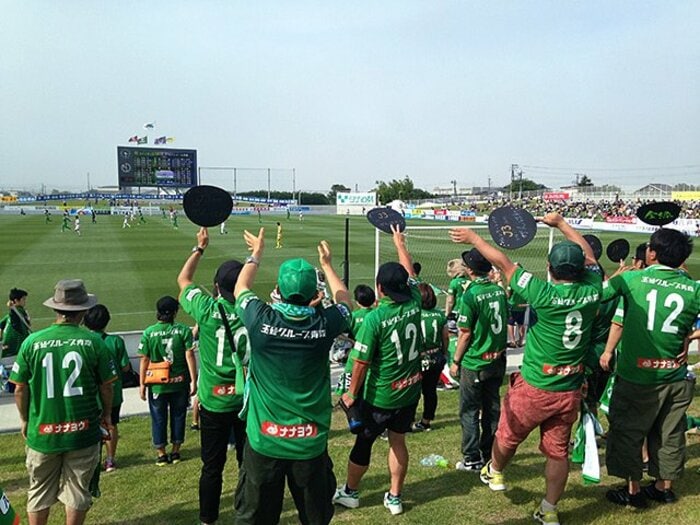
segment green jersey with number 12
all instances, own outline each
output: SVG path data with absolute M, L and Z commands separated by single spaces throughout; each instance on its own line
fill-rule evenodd
M 369 364 L 363 398 L 372 405 L 384 409 L 395 409 L 409 406 L 417 402 L 421 393 L 421 363 L 420 354 L 423 348 L 421 328 L 421 298 L 420 293 L 415 286 L 411 286 L 412 299 L 403 303 L 397 303 L 388 297 L 383 297 L 375 309 L 366 316 L 356 337 L 356 341 L 350 356 L 352 359 Z
M 700 283 L 691 280 L 684 272 L 657 264 L 640 271 L 626 272 L 607 281 L 603 293 L 604 300 L 621 296 L 623 304 L 620 312 L 623 316 L 622 323 L 624 327 L 618 355 L 617 372 L 624 380 L 639 384 L 661 384 L 683 380 L 687 373 L 687 365 L 678 363 L 676 358 L 682 351 L 684 339 L 692 329 L 700 308 Z

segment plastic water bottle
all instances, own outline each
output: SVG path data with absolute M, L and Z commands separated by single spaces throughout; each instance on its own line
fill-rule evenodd
M 423 466 L 428 467 L 438 466 L 444 468 L 448 467 L 448 462 L 443 456 L 435 454 L 431 454 L 425 457 L 420 460 L 420 464 Z

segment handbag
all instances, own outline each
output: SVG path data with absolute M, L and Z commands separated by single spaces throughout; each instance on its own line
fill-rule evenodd
M 151 362 L 147 368 L 144 380 L 144 384 L 148 385 L 155 384 L 167 384 L 170 380 L 170 363 L 166 361 L 160 362 Z

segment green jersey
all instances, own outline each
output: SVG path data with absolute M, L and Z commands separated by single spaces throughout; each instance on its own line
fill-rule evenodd
M 682 352 L 684 339 L 692 329 L 700 309 L 700 283 L 692 280 L 684 273 L 666 266 L 656 264 L 639 271 L 626 272 L 607 281 L 603 295 L 604 301 L 620 296 L 623 301 L 622 311 L 624 327 L 618 357 L 617 374 L 627 381 L 639 384 L 661 384 L 683 380 L 687 373 L 687 365 L 678 363 L 676 356 Z
M 454 309 L 456 309 L 460 299 L 462 295 L 471 283 L 470 277 L 464 276 L 458 276 L 453 278 L 450 282 L 448 286 L 447 294 L 455 299 L 454 305 Z
M 116 381 L 117 371 L 101 338 L 96 334 L 73 324 L 55 324 L 33 333 L 23 342 L 13 367 L 10 379 L 13 383 L 28 385 L 29 395 L 27 445 L 34 450 L 47 454 L 57 454 L 87 447 L 100 441 L 98 397 L 99 384 Z
M 424 347 L 421 352 L 422 362 L 422 370 L 424 371 L 440 362 L 440 356 L 446 354 L 448 348 L 443 348 L 443 334 L 447 321 L 446 317 L 443 311 L 437 308 L 429 310 L 421 309 L 421 329 Z
M 283 303 L 268 305 L 248 290 L 237 296 L 236 309 L 249 333 L 251 349 L 248 378 L 242 415 L 246 420 L 248 441 L 253 450 L 265 456 L 284 459 L 309 459 L 319 456 L 326 449 L 332 410 L 330 380 L 329 351 L 335 337 L 348 330 L 351 316 L 349 308 L 342 304 L 316 308 L 297 306 Z
M 459 307 L 458 328 L 471 330 L 471 340 L 462 360 L 462 364 L 467 370 L 478 371 L 483 369 L 502 356 L 507 344 L 507 329 L 508 309 L 505 291 L 499 286 L 493 283 L 486 277 L 475 279 L 463 295 Z
M 523 312 L 526 310 L 527 306 L 526 302 L 519 295 L 515 293 L 511 293 L 510 297 L 508 299 L 508 307 L 510 312 Z
M 191 329 L 182 323 L 170 323 L 159 322 L 146 328 L 142 335 L 138 349 L 138 354 L 148 357 L 151 362 L 161 362 L 166 361 L 170 363 L 170 382 L 166 384 L 159 384 L 149 385 L 154 394 L 168 393 L 183 390 L 188 390 L 190 380 L 185 353 L 193 347 L 193 338 Z
M 122 381 L 124 369 L 129 366 L 129 359 L 124 340 L 120 336 L 97 332 L 93 332 L 102 338 L 117 372 L 117 379 L 113 384 L 113 395 L 112 406 L 115 407 L 123 403 L 123 394 Z
M 350 328 L 350 332 L 353 339 L 355 338 L 366 316 L 373 308 L 360 308 L 353 310 Z M 345 374 L 344 380 L 346 385 L 345 392 L 349 387 L 354 360 L 349 355 L 344 370 Z
M 421 328 L 421 294 L 415 286 L 411 286 L 412 299 L 403 303 L 397 303 L 388 297 L 383 297 L 375 309 L 367 315 L 356 337 L 356 341 L 350 358 L 369 364 L 364 389 L 363 398 L 374 406 L 385 409 L 395 409 L 409 406 L 417 402 L 421 394 L 421 364 L 420 353 L 423 348 Z
M 186 287 L 181 294 L 180 303 L 184 311 L 191 315 L 199 327 L 199 350 L 200 364 L 198 390 L 199 401 L 206 410 L 217 412 L 239 411 L 242 407 L 245 378 L 244 366 L 248 363 L 250 345 L 246 329 L 236 313 L 234 304 L 223 298 L 215 299 L 203 291 L 201 287 L 193 284 Z M 232 351 L 222 319 L 221 309 L 227 319 L 236 349 Z
M 26 326 L 30 323 L 30 319 L 25 309 L 21 306 L 15 306 L 0 322 L 0 328 L 2 335 L 0 357 L 7 357 L 16 356 L 22 343 L 30 333 L 30 329 Z
M 581 387 L 584 375 L 584 359 L 591 342 L 591 330 L 598 310 L 601 294 L 601 276 L 594 271 L 586 269 L 582 281 L 571 283 L 549 283 L 518 267 L 513 276 L 510 284 L 514 292 L 519 294 L 538 312 L 538 322 L 529 330 L 523 358 L 521 372 L 524 379 L 531 385 L 542 390 L 557 391 L 570 391 Z

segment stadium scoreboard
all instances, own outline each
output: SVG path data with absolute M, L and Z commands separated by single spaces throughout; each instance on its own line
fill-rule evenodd
M 136 187 L 148 186 L 155 187 L 161 186 L 174 187 L 189 187 L 197 185 L 197 150 L 162 148 L 124 147 L 117 147 L 119 187 L 125 187 L 129 186 Z

